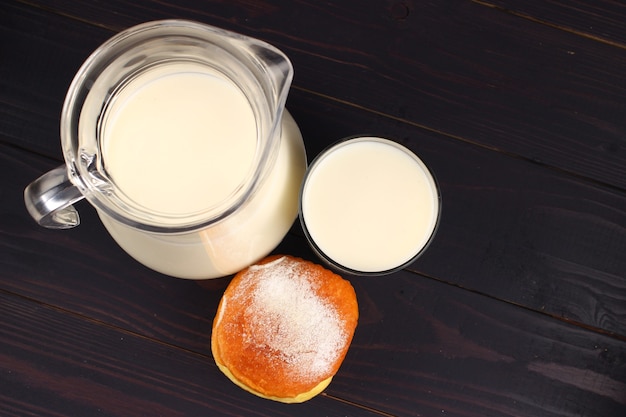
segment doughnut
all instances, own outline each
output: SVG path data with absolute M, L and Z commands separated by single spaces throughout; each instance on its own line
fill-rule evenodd
M 249 392 L 263 398 L 286 403 L 298 403 L 306 401 L 321 393 L 330 383 L 345 358 L 356 328 L 358 319 L 358 307 L 355 291 L 349 282 L 331 271 L 309 261 L 286 255 L 273 255 L 237 273 L 226 289 L 221 300 L 212 326 L 211 345 L 212 354 L 219 369 L 234 383 Z

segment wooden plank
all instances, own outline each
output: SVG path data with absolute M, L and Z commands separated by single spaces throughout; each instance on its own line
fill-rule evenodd
M 521 308 L 410 273 L 404 272 L 381 278 L 352 278 L 359 298 L 361 316 L 355 340 L 341 372 L 328 390 L 328 395 L 396 415 L 431 415 L 443 411 L 458 416 L 539 416 L 576 415 L 603 416 L 618 415 L 625 410 L 626 342 L 579 328 Z M 159 385 L 156 394 L 147 394 L 140 375 L 154 376 L 152 349 L 139 344 L 128 350 L 128 358 L 109 343 L 118 336 L 98 336 L 102 329 L 84 329 L 92 325 L 121 327 L 110 332 L 152 338 L 201 356 L 182 368 L 181 378 L 193 369 L 193 384 L 207 384 L 199 394 L 204 398 L 220 397 L 238 405 L 248 395 L 231 390 L 208 363 L 210 326 L 221 292 L 228 279 L 199 283 L 165 277 L 146 270 L 127 258 L 109 239 L 88 207 L 80 206 L 85 222 L 77 229 L 63 232 L 42 230 L 30 222 L 17 202 L 20 189 L 4 182 L 2 198 L 16 208 L 2 214 L 1 288 L 61 307 L 53 321 L 46 312 L 38 326 L 30 323 L 43 307 L 37 304 L 31 316 L 11 305 L 7 306 L 19 320 L 15 325 L 11 315 L 1 314 L 3 327 L 9 325 L 8 334 L 0 338 L 6 344 L 15 339 L 14 331 L 33 332 L 18 347 L 30 346 L 27 358 L 18 357 L 22 381 L 16 385 L 12 377 L 1 384 L 14 407 L 43 407 L 55 392 L 71 390 L 78 383 L 96 391 L 86 404 L 76 404 L 73 397 L 59 404 L 59 414 L 78 409 L 88 416 L 103 395 L 116 395 L 112 387 L 125 386 L 130 415 L 139 406 L 166 412 L 170 403 L 134 403 L 132 396 L 170 397 Z M 55 166 L 55 161 L 44 162 L 23 152 L 3 148 L 1 167 L 10 167 L 0 178 L 27 178 L 31 172 Z M 93 363 L 110 364 L 111 358 L 100 355 L 113 355 L 113 364 L 123 360 L 142 362 L 131 367 L 123 361 L 118 369 L 132 369 L 121 381 L 93 370 Z M 279 250 L 314 259 L 301 238 L 291 236 Z M 179 367 L 180 351 L 157 355 L 163 375 Z M 71 312 L 97 320 L 77 325 L 72 318 L 60 316 Z M 62 381 L 46 393 L 44 386 L 33 387 L 31 381 Z M 49 353 L 51 349 L 80 352 L 68 364 L 61 353 Z M 207 403 L 191 398 L 183 402 L 192 412 Z M 98 347 L 87 359 L 88 369 L 80 369 L 83 352 L 92 350 Z M 331 124 L 328 131 L 319 131 L 320 135 L 342 133 Z M 450 265 L 450 249 L 445 264 L 439 255 L 438 267 Z M 544 279 L 550 276 L 550 270 L 541 271 Z M 427 142 L 419 145 L 429 155 Z M 343 114 L 329 107 L 324 112 Z M 214 377 L 220 381 L 218 386 L 212 386 Z M 39 369 L 39 374 L 31 375 L 32 368 Z M 116 401 L 108 407 L 123 407 Z M 13 363 L 13 357 L 0 363 Z M 198 372 L 210 371 L 204 378 Z M 77 349 L 75 338 L 83 344 Z M 25 315 L 29 321 L 18 322 Z M 49 333 L 40 334 L 43 326 Z
M 580 182 L 530 163 L 486 152 L 408 127 L 401 123 L 389 123 L 382 117 L 370 117 L 356 110 L 294 94 L 289 105 L 308 141 L 310 154 L 314 155 L 334 140 L 349 135 L 354 126 L 359 126 L 363 131 L 395 138 L 421 156 L 433 170 L 441 185 L 443 206 L 442 217 L 436 238 L 425 255 L 408 268 L 425 275 L 537 310 L 620 334 L 626 335 L 626 216 L 626 194 L 585 182 Z
M 116 0 L 105 3 L 45 2 L 35 3 L 46 10 L 10 3 L 3 5 L 3 25 L 10 36 L 4 47 L 10 56 L 19 56 L 22 50 L 31 50 L 51 72 L 27 77 L 35 86 L 56 80 L 55 92 L 65 89 L 77 55 L 68 52 L 69 45 L 86 45 L 81 54 L 85 56 L 103 39 L 103 26 L 113 31 L 147 20 L 168 17 L 192 18 L 268 40 L 286 51 L 297 69 L 294 88 L 305 90 L 448 135 L 457 139 L 538 162 L 620 188 L 626 188 L 626 155 L 623 151 L 626 128 L 622 105 L 626 97 L 626 50 L 509 14 L 477 3 L 460 0 L 449 2 L 411 2 L 403 16 L 398 15 L 398 9 L 383 2 L 335 3 L 320 7 L 317 3 L 297 2 L 288 9 L 278 1 L 252 5 L 248 2 L 215 2 L 208 6 L 194 1 L 160 2 Z M 40 91 L 25 83 L 16 89 L 10 100 L 17 100 L 15 113 L 11 115 L 23 127 L 33 118 L 28 112 L 30 97 Z M 59 69 L 47 56 L 72 56 L 72 64 Z M 46 107 L 43 114 L 51 120 L 47 130 L 52 129 L 58 110 Z M 28 34 L 33 23 L 50 21 L 38 35 Z M 63 52 L 42 52 L 39 45 L 54 46 Z M 58 102 L 61 93 L 44 97 L 51 102 Z M 62 26 L 75 28 L 72 33 L 63 33 Z M 26 67 L 26 63 L 18 58 L 15 66 Z M 48 10 L 52 10 L 64 16 L 51 15 Z
M 353 350 L 329 394 L 346 399 L 356 398 L 373 407 L 401 415 L 436 414 L 443 410 L 456 415 L 619 415 L 624 413 L 624 290 L 624 193 L 552 171 L 527 162 L 490 152 L 396 121 L 315 97 L 296 88 L 288 105 L 304 131 L 310 157 L 338 137 L 355 133 L 356 129 L 394 137 L 419 153 L 434 170 L 442 185 L 444 200 L 444 220 L 434 245 L 411 269 L 452 285 L 425 280 L 405 272 L 381 279 L 355 280 L 362 308 L 362 318 Z M 3 288 L 150 337 L 206 354 L 209 325 L 225 279 L 202 284 L 168 278 L 149 272 L 126 257 L 105 234 L 93 212 L 84 204 L 80 207 L 85 223 L 75 230 L 59 233 L 39 229 L 26 217 L 21 201 L 21 191 L 29 180 L 59 163 L 3 146 L 0 168 L 3 206 L 0 227 L 0 284 Z M 492 299 L 496 297 L 614 333 L 612 338 L 581 329 Z M 297 230 L 279 250 L 312 257 Z M 8 135 L 0 130 L 0 140 L 13 144 Z M 402 333 L 391 332 L 395 324 L 406 330 Z M 25 388 L 22 394 L 30 400 L 33 391 Z M 14 125 L 5 129 L 18 138 Z M 480 296 L 464 288 L 490 295 Z
M 619 47 L 626 47 L 626 6 L 623 2 L 608 0 L 581 0 L 565 2 L 551 0 L 536 2 L 509 0 L 474 0 L 477 2 L 489 6 L 498 7 L 520 16 L 551 25 L 585 36 L 591 37 L 598 41 L 613 44 Z
M 14 7 L 8 2 L 3 2 L 0 6 L 0 50 L 3 58 L 0 62 L 0 140 L 40 153 L 61 159 L 59 132 L 59 122 L 62 105 L 68 87 L 75 73 L 91 51 L 110 36 L 111 32 L 105 29 L 90 27 L 89 35 L 81 35 L 76 32 L 58 29 L 62 26 L 68 28 L 70 21 L 45 13 L 24 12 L 28 7 Z
M 361 308 L 361 319 L 352 350 L 327 394 L 397 415 L 427 415 L 443 410 L 456 415 L 479 415 L 554 416 L 557 410 L 565 409 L 564 415 L 615 415 L 624 408 L 626 346 L 623 339 L 609 337 L 473 292 L 407 272 L 379 278 L 353 278 Z M 92 210 L 84 205 L 79 206 L 85 223 L 71 231 L 50 231 L 39 228 L 28 218 L 21 204 L 21 182 L 57 163 L 5 146 L 1 153 L 3 211 L 0 222 L 0 286 L 6 290 L 115 327 L 205 356 L 209 354 L 209 330 L 226 278 L 202 283 L 169 278 L 146 270 L 124 255 L 105 234 Z M 491 236 L 485 236 L 472 229 L 475 218 L 453 218 L 462 206 L 478 204 L 485 196 L 466 193 L 457 201 L 452 196 L 465 187 L 462 179 L 471 180 L 486 167 L 496 166 L 502 175 L 484 186 L 493 191 L 509 190 L 516 182 L 514 168 L 504 172 L 496 163 L 471 155 L 452 140 L 450 149 L 441 149 L 446 139 L 418 135 L 415 131 L 403 132 L 397 125 L 393 130 L 410 147 L 420 152 L 440 176 L 446 215 L 438 237 L 425 256 L 414 265 L 414 269 L 434 268 L 433 276 L 472 278 L 473 257 L 459 255 L 488 243 Z M 331 102 L 321 108 L 318 99 L 291 103 L 306 132 L 323 114 L 328 123 L 316 131 L 321 143 L 349 128 L 356 119 L 365 126 L 390 132 L 393 128 L 362 113 L 360 120 Z M 552 198 L 552 191 L 570 180 L 551 179 L 552 172 L 517 161 L 545 184 L 546 189 L 528 202 L 518 199 L 523 208 L 546 207 L 563 200 Z M 625 327 L 618 314 L 605 309 L 613 297 L 623 297 L 624 291 L 617 286 L 616 295 L 588 292 L 585 306 L 593 303 L 604 318 L 622 332 Z M 575 291 L 554 277 L 548 264 L 531 277 L 546 284 L 553 281 L 561 291 L 544 295 L 558 303 L 574 299 Z M 514 279 L 529 280 L 523 275 L 483 276 L 476 284 L 494 292 L 516 285 Z M 567 193 L 594 200 L 600 206 L 614 205 L 601 190 L 570 183 Z M 314 259 L 302 238 L 294 234 L 277 250 Z M 69 346 L 75 336 L 62 333 L 55 344 L 43 337 L 44 346 Z M 487 205 L 482 222 L 500 220 Z M 452 241 L 445 236 L 473 236 L 471 243 Z M 75 325 L 66 323 L 51 326 L 52 335 Z M 512 268 L 525 258 L 501 257 Z M 570 253 L 581 255 L 580 261 L 592 262 L 573 246 Z M 31 392 L 22 386 L 15 395 L 22 396 Z M 550 224 L 544 224 L 544 236 L 551 236 Z M 521 298 L 519 303 L 534 304 L 536 300 Z M 28 322 L 14 327 L 30 329 Z M 41 352 L 31 360 L 39 364 Z M 36 326 L 32 337 L 41 337 Z M 510 158 L 500 157 L 510 167 Z M 116 350 L 104 344 L 105 351 Z
M 367 415 L 364 409 L 350 409 L 344 402 L 361 404 L 371 409 L 398 416 L 449 415 L 473 417 L 482 416 L 620 416 L 626 409 L 626 343 L 524 309 L 404 271 L 385 278 L 352 278 L 360 304 L 360 319 L 355 338 L 346 360 L 325 395 L 295 409 L 259 400 L 228 383 L 214 366 L 209 352 L 210 316 L 215 311 L 217 290 L 198 286 L 184 295 L 169 292 L 190 282 L 172 279 L 170 288 L 154 292 L 165 283 L 155 273 L 150 277 L 127 277 L 126 285 L 112 285 L 110 294 L 101 291 L 96 277 L 82 276 L 93 284 L 78 297 L 75 304 L 111 303 L 107 314 L 126 317 L 125 327 L 155 329 L 170 321 L 170 335 L 159 334 L 158 340 L 65 310 L 41 304 L 20 296 L 0 292 L 0 369 L 0 410 L 48 410 L 49 415 L 196 415 L 213 412 L 228 415 L 288 415 L 297 410 L 298 415 Z M 172 332 L 185 331 L 184 327 L 197 328 L 201 346 L 189 346 L 184 338 L 171 340 Z M 74 294 L 75 289 L 50 281 L 49 289 Z M 145 286 L 141 299 L 125 291 L 137 284 Z M 160 305 L 160 310 L 141 312 L 155 302 Z M 176 318 L 170 312 L 179 306 L 184 306 Z
M 425 255 L 408 268 L 425 275 L 537 310 L 626 336 L 626 241 L 626 195 L 612 189 L 573 179 L 525 161 L 487 152 L 409 127 L 400 122 L 390 123 L 383 117 L 372 117 L 360 111 L 300 95 L 293 95 L 289 105 L 308 141 L 310 154 L 314 155 L 334 140 L 349 135 L 354 126 L 359 126 L 362 131 L 395 138 L 421 156 L 432 169 L 440 184 L 442 193 L 442 217 L 436 237 Z
M 258 398 L 245 392 L 226 379 L 217 368 L 211 356 L 205 352 L 197 353 L 166 344 L 101 323 L 0 291 L 0 414 L 4 416 L 33 415 L 42 416 L 191 416 L 212 415 L 235 416 L 290 416 L 294 413 L 305 416 L 333 416 L 360 415 L 374 417 L 381 414 L 322 395 L 304 404 L 290 406 Z M 203 331 L 209 334 L 210 326 Z
M 401 273 L 387 279 L 369 278 L 355 280 L 361 311 L 360 323 L 343 372 L 355 378 L 339 379 L 331 392 L 343 398 L 367 402 L 370 406 L 388 411 L 395 415 L 409 415 L 403 406 L 415 403 L 417 408 L 410 415 L 499 416 L 622 416 L 626 411 L 626 342 L 613 339 L 507 304 L 408 274 Z

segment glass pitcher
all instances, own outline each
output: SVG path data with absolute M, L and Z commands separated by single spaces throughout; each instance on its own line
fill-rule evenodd
M 297 216 L 299 187 L 306 167 L 305 149 L 298 126 L 284 107 L 293 74 L 291 63 L 283 53 L 267 43 L 200 23 L 181 20 L 166 20 L 141 24 L 118 34 L 99 47 L 84 63 L 70 85 L 61 115 L 61 143 L 66 164 L 43 175 L 25 189 L 25 204 L 32 217 L 43 227 L 62 229 L 78 226 L 79 216 L 72 204 L 84 197 L 95 208 L 104 226 L 119 245 L 136 260 L 159 272 L 180 278 L 203 279 L 225 276 L 236 272 L 270 253 L 281 241 Z

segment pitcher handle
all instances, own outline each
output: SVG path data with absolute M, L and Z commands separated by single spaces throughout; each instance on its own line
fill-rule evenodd
M 26 208 L 29 213 L 38 224 L 44 227 L 52 229 L 67 229 L 75 227 L 80 224 L 79 212 L 71 205 L 85 197 L 74 184 L 70 182 L 68 175 L 66 166 L 63 165 L 46 173 L 28 185 L 24 191 L 24 199 Z

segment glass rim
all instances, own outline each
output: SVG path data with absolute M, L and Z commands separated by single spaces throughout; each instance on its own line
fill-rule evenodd
M 280 140 L 282 113 L 293 75 L 293 68 L 287 56 L 278 49 L 265 41 L 192 20 L 178 19 L 165 19 L 146 22 L 130 27 L 112 36 L 95 49 L 82 64 L 73 79 L 67 91 L 61 114 L 61 139 L 65 163 L 71 181 L 93 206 L 120 222 L 143 230 L 166 233 L 185 232 L 214 224 L 234 213 L 257 191 L 273 164 Z M 235 62 L 246 54 L 232 53 L 246 44 L 251 52 L 254 46 L 266 48 L 285 61 L 287 72 L 282 90 L 273 91 L 276 101 L 274 109 L 269 97 L 264 95 L 267 105 L 254 102 L 254 91 L 245 91 L 237 80 L 217 67 L 210 67 L 216 71 L 222 72 L 226 80 L 238 88 L 250 103 L 257 120 L 257 134 L 257 152 L 246 181 L 238 186 L 231 195 L 218 205 L 195 212 L 170 214 L 143 208 L 130 201 L 131 205 L 121 197 L 111 197 L 89 178 L 83 159 L 80 135 L 77 131 L 81 114 L 91 87 L 88 83 L 97 81 L 113 63 L 130 51 L 139 50 L 145 42 L 153 42 L 161 40 L 175 52 L 176 46 L 170 42 L 173 36 L 216 45 Z M 251 62 L 241 63 L 251 75 L 255 85 L 253 89 L 264 90 L 260 65 Z M 108 182 L 114 193 L 123 192 L 117 189 L 108 176 L 104 175 L 104 183 Z M 165 60 L 161 64 L 173 63 L 177 58 Z M 260 142 L 261 138 L 268 136 L 268 143 Z M 224 37 L 224 44 L 213 43 Z M 180 61 L 193 61 L 188 58 L 181 58 Z M 96 146 L 100 147 L 99 139 L 95 139 Z M 94 154 L 102 157 L 101 150 Z M 156 61 L 152 64 L 162 65 Z M 253 68 L 259 72 L 255 75 Z
M 393 140 L 375 135 L 360 134 L 345 137 L 333 143 L 321 151 L 308 166 L 302 181 L 299 196 L 298 217 L 303 231 L 310 247 L 317 256 L 332 269 L 355 276 L 381 276 L 390 274 L 405 268 L 421 257 L 431 244 L 436 234 L 440 224 L 442 211 L 442 201 L 441 190 L 438 180 L 430 169 L 412 150 Z M 312 236 L 306 221 L 303 208 L 303 202 L 307 184 L 309 178 L 323 160 L 334 151 L 351 144 L 361 142 L 375 142 L 384 144 L 398 149 L 416 161 L 430 182 L 435 192 L 436 209 L 434 223 L 427 239 L 417 252 L 407 260 L 396 266 L 378 271 L 363 271 L 349 267 L 337 261 L 323 251 Z

